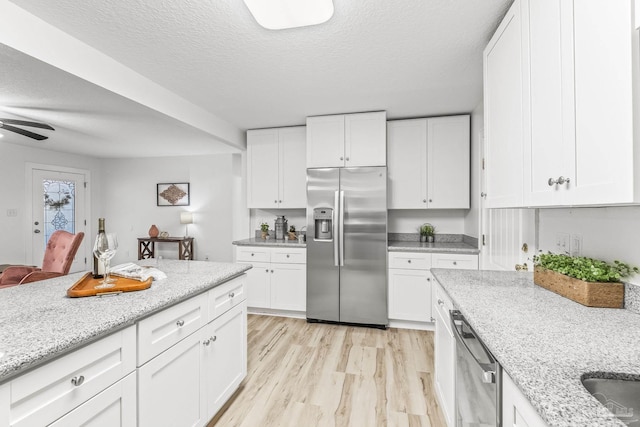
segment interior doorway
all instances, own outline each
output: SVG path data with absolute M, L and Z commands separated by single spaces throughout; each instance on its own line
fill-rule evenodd
M 28 232 L 31 237 L 27 242 L 27 261 L 34 265 L 41 265 L 47 241 L 53 232 L 57 230 L 64 230 L 74 234 L 85 231 L 85 237 L 78 251 L 69 272 L 87 271 L 90 265 L 91 257 L 91 245 L 87 235 L 87 222 L 89 194 L 88 193 L 89 171 L 45 165 L 27 164 L 27 179 L 31 182 L 26 186 L 32 191 L 27 200 L 28 207 L 26 211 L 30 213 L 30 221 L 28 225 Z

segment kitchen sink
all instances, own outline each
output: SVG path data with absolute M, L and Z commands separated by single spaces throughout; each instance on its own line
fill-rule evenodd
M 587 390 L 592 395 L 608 409 L 619 419 L 626 424 L 630 426 L 640 426 L 640 379 L 615 379 L 586 377 L 581 379 L 582 383 Z

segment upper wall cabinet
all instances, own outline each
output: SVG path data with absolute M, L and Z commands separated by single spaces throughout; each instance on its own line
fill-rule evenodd
M 247 194 L 248 198 L 247 202 L 248 208 L 306 208 L 306 169 L 305 165 L 306 131 L 304 126 L 296 127 L 278 128 L 247 131 L 247 171 L 248 185 Z
M 311 117 L 307 117 L 307 168 L 333 167 L 386 166 L 386 112 L 364 113 Z
M 524 60 L 522 48 L 522 25 L 520 8 L 521 4 L 520 0 L 515 0 L 484 52 L 484 70 L 485 136 L 486 140 L 485 159 L 485 179 L 486 207 L 497 207 L 518 206 L 522 205 L 522 156 L 524 132 L 523 120 L 525 104 L 525 90 L 523 78 Z
M 634 27 L 631 1 L 581 0 L 550 0 L 542 2 L 531 0 L 516 0 L 485 51 L 485 125 L 487 141 L 486 162 L 487 207 L 602 205 L 638 202 L 639 191 L 635 174 L 639 162 L 634 163 L 633 73 L 638 71 L 633 57 L 638 55 L 633 48 Z M 499 60 L 499 47 L 510 46 L 510 57 Z
M 392 121 L 387 124 L 388 138 L 387 156 L 388 160 L 389 191 L 388 208 L 393 209 L 418 209 L 422 208 L 465 209 L 470 208 L 470 117 L 466 115 L 458 116 Z

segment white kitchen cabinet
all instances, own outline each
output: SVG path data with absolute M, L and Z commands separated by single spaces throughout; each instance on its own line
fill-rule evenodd
M 546 427 L 547 425 L 528 400 L 515 384 L 504 369 L 502 375 L 502 425 L 505 427 Z
M 278 128 L 247 131 L 247 202 L 249 208 L 306 208 L 306 130 L 304 126 L 296 127 Z
M 13 379 L 10 384 L 10 425 L 16 427 L 40 425 L 48 425 L 90 399 L 135 370 L 136 351 L 135 338 L 135 326 L 119 331 Z
M 473 254 L 450 254 L 419 252 L 388 252 L 388 299 L 389 303 L 388 314 L 392 321 L 427 323 L 434 321 L 434 305 L 432 300 L 433 292 L 433 280 L 430 269 L 439 268 L 478 269 L 478 256 Z
M 486 198 L 484 207 L 491 208 L 521 206 L 523 202 L 523 141 L 525 133 L 525 125 L 523 117 L 528 117 L 528 92 L 523 75 L 526 65 L 525 61 L 528 56 L 522 38 L 521 0 L 515 0 L 484 51 L 484 109 L 485 131 L 485 188 Z
M 306 248 L 300 248 L 237 246 L 236 251 L 236 262 L 252 264 L 253 268 L 247 272 L 248 277 L 247 286 L 247 305 L 252 308 L 306 312 Z
M 434 346 L 435 358 L 434 362 L 435 366 L 434 387 L 445 419 L 448 426 L 455 426 L 455 361 L 456 357 L 455 338 L 451 328 L 449 311 L 453 309 L 453 304 L 439 284 L 435 281 L 434 286 L 435 303 L 434 307 L 435 327 L 435 339 Z
M 350 114 L 308 117 L 306 122 L 307 126 L 307 168 L 334 167 L 386 166 L 386 112 L 373 112 Z
M 389 269 L 389 318 L 421 322 L 432 322 L 431 309 L 431 283 L 432 279 L 430 271 L 420 270 Z
M 10 425 L 10 383 L 6 383 L 0 386 L 0 425 Z
M 388 139 L 389 209 L 437 208 L 460 209 L 470 208 L 470 117 L 466 115 L 458 116 L 392 121 L 388 122 Z
M 271 263 L 271 289 L 270 308 L 274 309 L 298 311 L 306 311 L 306 264 L 289 264 Z
M 171 426 L 200 426 L 206 424 L 206 401 L 203 362 L 202 363 L 203 346 L 202 333 L 193 333 L 157 356 L 142 366 L 138 368 L 138 418 L 140 427 Z
M 235 306 L 213 321 L 202 330 L 203 354 L 203 379 L 206 390 L 206 420 L 211 419 L 233 394 L 247 374 L 247 321 L 246 302 Z
M 486 181 L 487 207 L 558 206 L 627 204 L 639 201 L 640 190 L 636 177 L 639 164 L 634 155 L 633 62 L 639 56 L 632 46 L 634 27 L 631 0 L 609 2 L 605 0 L 552 0 L 543 2 L 516 0 L 485 50 L 485 89 Z
M 137 426 L 136 381 L 136 373 L 134 372 L 123 379 L 119 381 L 58 420 L 50 425 L 50 427 L 85 426 L 133 427 Z

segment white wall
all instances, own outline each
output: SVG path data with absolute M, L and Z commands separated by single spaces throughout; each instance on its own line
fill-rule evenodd
M 424 210 L 388 210 L 388 231 L 391 233 L 418 233 L 418 227 L 426 222 L 430 223 L 436 227 L 436 234 L 464 234 L 464 220 L 467 210 Z
M 304 226 L 306 226 L 306 209 L 272 209 L 268 210 L 260 209 L 251 209 L 250 212 L 251 220 L 245 238 L 254 236 L 255 230 L 259 230 L 261 222 L 268 222 L 271 231 L 275 229 L 275 217 L 284 215 L 288 222 L 288 227 L 294 225 L 298 231 Z
M 147 236 L 150 227 L 153 223 L 162 231 L 167 231 L 172 236 L 184 236 L 185 226 L 180 224 L 179 217 L 182 211 L 194 211 L 194 224 L 189 225 L 189 235 L 195 238 L 195 259 L 232 262 L 232 241 L 234 237 L 234 214 L 238 200 L 236 194 L 240 185 L 236 177 L 243 172 L 236 169 L 242 165 L 238 159 L 239 155 L 225 154 L 221 155 L 193 156 L 166 158 L 104 159 L 104 197 L 107 202 L 100 215 L 106 218 L 107 231 L 117 231 L 120 248 L 112 263 L 137 260 L 137 238 Z M 156 201 L 156 183 L 190 182 L 190 206 L 158 207 Z M 157 254 L 167 258 L 178 259 L 177 244 L 156 245 Z
M 556 233 L 565 233 L 582 236 L 582 255 L 609 261 L 618 260 L 640 267 L 640 206 L 632 207 L 575 208 L 571 209 L 539 209 L 539 248 L 544 252 L 559 252 L 556 248 Z M 640 284 L 640 277 L 636 276 L 628 281 L 633 283 Z
M 471 209 L 467 211 L 464 222 L 464 234 L 477 238 L 481 235 L 480 228 L 480 204 L 481 180 L 482 144 L 484 129 L 484 116 L 483 103 L 480 103 L 474 110 L 471 115 L 471 185 L 470 189 L 471 193 Z
M 31 254 L 26 254 L 27 240 L 31 238 L 31 212 L 25 212 L 27 202 L 26 198 L 30 196 L 30 189 L 25 188 L 26 163 L 35 163 L 81 169 L 90 171 L 91 177 L 90 187 L 92 211 L 85 232 L 89 237 L 95 233 L 94 224 L 101 201 L 101 163 L 97 158 L 57 152 L 34 147 L 35 144 L 46 146 L 46 142 L 33 142 L 25 138 L 25 145 L 9 144 L 0 141 L 0 196 L 0 234 L 2 238 L 0 246 L 0 264 L 23 264 L 31 262 Z M 7 217 L 7 209 L 16 209 L 19 214 L 15 217 Z M 40 265 L 43 260 L 33 260 L 33 264 Z

